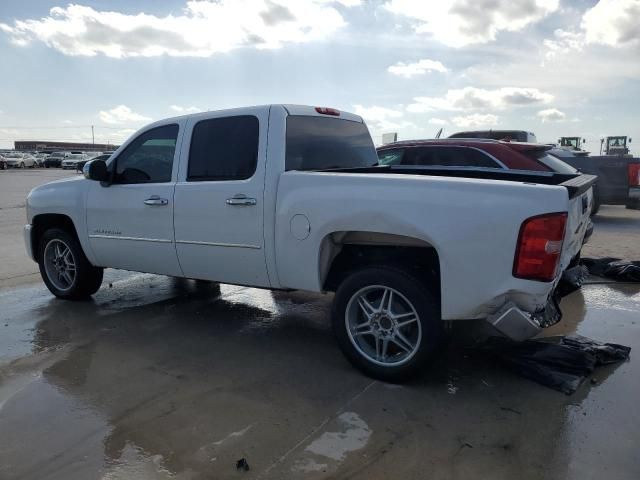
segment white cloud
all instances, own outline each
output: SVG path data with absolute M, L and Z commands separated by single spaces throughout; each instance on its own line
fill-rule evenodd
M 502 109 L 512 106 L 524 106 L 550 102 L 554 98 L 551 94 L 541 91 L 536 88 L 506 87 L 491 90 L 472 87 L 463 87 L 465 88 L 448 90 L 444 97 L 414 97 L 415 103 L 408 105 L 407 110 L 416 113 L 420 113 L 435 110 L 443 110 L 458 111 L 480 109 Z
M 9 35 L 14 44 L 23 46 L 37 39 L 67 55 L 86 56 L 104 55 L 115 58 L 132 57 L 151 57 L 160 55 L 205 57 L 243 47 L 264 48 L 278 48 L 287 43 L 300 43 L 323 39 L 346 24 L 340 13 L 327 0 L 312 0 L 308 3 L 294 0 L 255 0 L 188 0 L 180 16 L 169 15 L 162 17 L 144 13 L 129 14 L 112 11 L 100 11 L 88 6 L 71 4 L 66 7 L 55 7 L 50 10 L 49 15 L 40 19 L 17 20 L 11 25 L 0 23 L 0 29 Z M 342 4 L 356 4 L 352 0 Z
M 458 116 L 453 118 L 452 121 L 456 126 L 465 128 L 474 127 L 486 127 L 493 126 L 497 125 L 499 119 L 498 116 L 491 114 L 471 114 L 466 116 Z
M 558 29 L 554 31 L 554 39 L 548 39 L 543 42 L 548 51 L 544 54 L 548 60 L 560 55 L 583 50 L 586 45 L 593 44 L 600 44 L 614 47 L 635 46 L 640 45 L 640 24 L 636 21 L 640 14 L 640 0 L 600 0 L 596 5 L 585 12 L 580 23 L 581 31 L 569 31 Z
M 539 117 L 543 123 L 550 122 L 557 122 L 562 121 L 566 119 L 566 114 L 563 112 L 555 108 L 551 108 L 543 110 L 537 112 L 538 119 Z
M 142 122 L 151 120 L 150 118 L 134 112 L 128 107 L 125 105 L 119 105 L 107 111 L 100 111 L 99 116 L 102 121 L 109 124 L 120 124 L 130 122 Z
M 583 16 L 581 26 L 585 30 L 585 43 L 594 43 L 614 46 L 632 44 L 640 44 L 640 24 L 637 20 L 640 16 L 640 0 L 600 0 L 595 6 L 587 10 Z
M 387 70 L 392 74 L 409 78 L 419 75 L 423 75 L 427 73 L 434 72 L 446 73 L 448 70 L 441 62 L 428 59 L 422 59 L 416 62 L 407 64 L 403 62 L 399 62 L 395 65 L 389 66 Z
M 441 126 L 448 125 L 449 123 L 447 120 L 438 118 L 430 118 L 428 121 L 428 123 L 432 125 Z
M 518 31 L 550 14 L 558 9 L 559 0 L 440 0 L 436 2 L 421 0 L 391 0 L 384 5 L 391 12 L 408 17 L 413 21 L 415 30 L 419 33 L 429 33 L 438 41 L 452 47 L 462 47 L 469 44 L 486 43 L 495 39 L 499 31 Z
M 554 39 L 545 39 L 543 43 L 547 50 L 545 54 L 546 58 L 552 58 L 561 54 L 565 54 L 571 51 L 581 51 L 584 45 L 584 35 L 582 32 L 568 31 L 560 29 L 556 29 L 554 32 Z
M 391 131 L 414 126 L 411 122 L 402 119 L 405 114 L 401 111 L 379 106 L 375 106 L 366 107 L 362 105 L 354 105 L 354 112 L 362 117 L 373 132 Z
M 171 105 L 170 104 L 169 109 L 177 113 L 182 114 L 195 113 L 204 111 L 201 108 L 194 106 L 185 107 L 177 105 Z

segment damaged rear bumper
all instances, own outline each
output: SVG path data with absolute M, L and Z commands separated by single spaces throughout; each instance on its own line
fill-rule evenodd
M 543 329 L 561 321 L 562 313 L 559 306 L 557 295 L 552 295 L 543 310 L 533 313 L 526 312 L 516 306 L 513 302 L 508 302 L 497 312 L 486 320 L 501 333 L 512 340 L 517 341 L 523 341 L 531 338 L 540 333 Z
M 550 295 L 544 309 L 531 313 L 524 311 L 512 302 L 508 302 L 495 313 L 487 318 L 488 322 L 505 336 L 515 341 L 523 341 L 538 335 L 543 329 L 558 323 L 562 318 L 562 313 L 559 302 L 565 296 L 581 287 L 586 275 L 586 271 L 581 265 L 565 270 L 559 283 Z

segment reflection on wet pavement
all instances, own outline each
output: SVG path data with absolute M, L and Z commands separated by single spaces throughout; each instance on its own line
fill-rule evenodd
M 294 292 L 275 292 L 112 271 L 94 301 L 71 303 L 55 300 L 40 287 L 1 291 L 0 410 L 0 479 L 101 479 L 308 478 L 590 478 L 639 479 L 640 459 L 636 453 L 640 438 L 638 363 L 633 356 L 640 346 L 639 287 L 591 285 L 563 300 L 564 321 L 544 334 L 576 332 L 599 340 L 623 343 L 634 348 L 630 362 L 598 370 L 596 384 L 585 384 L 570 398 L 520 378 L 487 361 L 469 358 L 456 335 L 442 357 L 416 382 L 402 386 L 382 384 L 362 376 L 344 360 L 333 341 L 328 320 L 331 297 Z M 235 464 L 246 457 L 251 471 L 236 471 Z

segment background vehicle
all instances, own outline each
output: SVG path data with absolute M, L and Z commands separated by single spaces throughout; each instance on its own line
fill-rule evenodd
M 529 143 L 537 143 L 537 139 L 534 133 L 521 130 L 486 130 L 482 131 L 472 131 L 458 132 L 453 134 L 448 138 L 475 138 L 514 141 Z
M 42 152 L 34 154 L 34 156 L 37 166 L 41 167 L 44 166 L 44 162 L 47 156 L 49 156 L 45 153 L 40 153 Z
M 6 162 L 4 158 L 2 153 L 0 153 L 0 170 L 5 170 L 7 167 Z
M 8 152 L 3 155 L 7 167 L 20 168 L 33 168 L 36 164 L 34 157 L 30 155 L 18 152 Z
M 601 155 L 629 155 L 629 149 L 626 142 L 631 143 L 632 139 L 625 136 L 611 136 L 601 140 L 602 145 L 601 150 L 603 145 L 604 149 L 604 152 L 601 151 Z
M 360 117 L 333 109 L 292 105 L 269 105 L 181 116 L 156 122 L 135 133 L 108 161 L 94 160 L 85 166 L 85 176 L 37 186 L 28 196 L 25 242 L 32 258 L 37 261 L 45 284 L 55 296 L 68 299 L 83 298 L 98 291 L 105 267 L 275 289 L 336 291 L 331 318 L 338 342 L 348 359 L 367 374 L 387 380 L 399 380 L 417 372 L 436 350 L 442 338 L 442 320 L 484 319 L 513 339 L 529 338 L 560 319 L 555 290 L 562 273 L 581 249 L 587 227 L 574 203 L 590 188 L 594 177 L 545 171 L 527 172 L 498 169 L 431 169 L 413 166 L 379 165 L 371 137 Z
M 553 148 L 549 152 L 558 157 L 564 162 L 585 173 L 598 176 L 598 181 L 594 187 L 594 213 L 598 212 L 600 205 L 624 205 L 630 208 L 640 208 L 640 158 L 636 158 L 626 155 L 606 155 L 600 156 L 580 155 L 565 149 Z
M 82 153 L 72 153 L 63 160 L 62 159 L 61 167 L 64 169 L 78 169 L 77 166 L 78 162 L 86 162 L 88 158 L 86 154 Z
M 45 159 L 44 164 L 45 168 L 57 167 L 61 167 L 62 161 L 70 155 L 70 152 L 53 152 Z

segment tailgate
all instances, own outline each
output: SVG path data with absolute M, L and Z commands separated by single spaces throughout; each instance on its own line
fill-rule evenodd
M 562 269 L 566 268 L 574 257 L 579 253 L 582 247 L 584 237 L 590 222 L 593 199 L 593 186 L 597 180 L 596 176 L 583 174 L 562 183 L 561 185 L 568 189 L 569 203 L 567 223 L 562 258 Z

